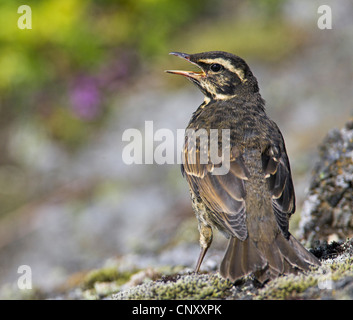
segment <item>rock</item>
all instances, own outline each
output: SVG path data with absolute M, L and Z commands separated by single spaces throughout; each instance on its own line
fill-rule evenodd
M 345 124 L 344 128 L 340 130 L 336 129 L 331 130 L 319 147 L 319 154 L 320 158 L 314 169 L 312 180 L 307 197 L 303 204 L 302 217 L 299 228 L 302 237 L 307 241 L 310 246 L 313 246 L 315 242 L 323 240 L 327 241 L 345 239 L 353 236 L 353 118 Z
M 115 260 L 107 261 L 105 267 L 81 275 L 74 281 L 67 281 L 74 284 L 58 293 L 52 292 L 48 297 L 43 293 L 31 298 L 88 300 L 92 299 L 107 300 L 222 300 L 247 300 L 326 299 L 334 300 L 353 299 L 353 239 L 343 242 L 320 245 L 311 251 L 321 260 L 321 266 L 312 268 L 306 272 L 281 276 L 264 284 L 259 284 L 251 275 L 234 283 L 222 278 L 216 270 L 200 274 L 196 274 L 183 266 L 172 266 L 168 265 L 136 269 L 134 265 L 124 259 L 130 260 L 130 256 L 123 256 Z M 10 291 L 6 297 L 14 297 Z
M 141 281 L 139 285 L 120 290 L 110 296 L 111 299 L 122 300 L 150 300 L 190 299 L 201 300 L 215 299 L 240 300 L 261 300 L 274 299 L 278 300 L 289 299 L 353 299 L 353 243 L 351 239 L 344 242 L 317 247 L 313 252 L 321 259 L 322 266 L 314 267 L 307 272 L 282 276 L 263 285 L 260 284 L 249 276 L 235 283 L 224 279 L 216 272 L 205 274 L 198 274 L 186 272 L 180 272 L 163 276 L 153 281 L 150 277 L 147 281 Z
M 177 275 L 162 278 L 157 281 L 150 281 L 127 290 L 116 293 L 112 297 L 117 300 L 124 299 L 143 300 L 148 299 L 166 300 L 177 299 L 194 299 L 198 300 L 203 299 L 219 299 L 227 297 L 231 294 L 230 290 L 234 284 L 222 278 L 217 274 L 201 274 L 189 273 L 191 274 Z

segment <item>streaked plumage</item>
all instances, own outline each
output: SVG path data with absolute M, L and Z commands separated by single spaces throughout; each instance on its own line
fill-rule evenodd
M 218 129 L 218 149 L 221 150 L 221 129 L 230 129 L 230 162 L 229 172 L 224 175 L 213 174 L 215 164 L 210 161 L 204 163 L 200 161 L 200 155 L 203 151 L 199 139 L 196 144 L 187 134 L 185 138 L 182 171 L 190 187 L 192 205 L 198 220 L 201 250 L 196 269 L 198 272 L 204 256 L 212 241 L 212 227 L 218 228 L 230 241 L 220 268 L 221 275 L 233 281 L 251 273 L 262 282 L 280 275 L 309 269 L 309 265 L 318 265 L 319 261 L 300 244 L 290 233 L 288 229 L 289 218 L 295 212 L 295 196 L 289 163 L 282 134 L 275 123 L 266 116 L 265 103 L 260 94 L 257 81 L 244 59 L 228 53 L 216 51 L 189 55 L 182 53 L 172 53 L 200 67 L 202 72 L 172 71 L 167 72 L 184 75 L 199 87 L 206 99 L 194 113 L 187 127 L 195 131 L 202 129 L 207 131 L 209 140 L 213 140 L 209 130 Z

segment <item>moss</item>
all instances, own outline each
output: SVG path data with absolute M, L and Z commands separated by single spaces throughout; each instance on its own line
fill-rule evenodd
M 339 282 L 345 282 L 346 280 L 350 283 L 347 279 L 353 278 L 353 272 L 352 241 L 348 239 L 346 242 L 338 245 L 337 243 L 331 246 L 337 252 L 342 252 L 342 254 L 335 257 L 336 258 L 323 260 L 321 266 L 314 268 L 308 272 L 295 275 L 290 275 L 278 278 L 272 281 L 262 289 L 258 293 L 257 299 L 299 299 L 310 298 L 308 299 L 320 298 L 323 294 L 328 298 L 332 299 L 341 297 L 337 296 L 337 287 Z M 325 245 L 325 250 L 330 246 Z
M 310 275 L 301 274 L 297 275 L 290 275 L 283 277 L 277 279 L 272 281 L 259 291 L 259 293 L 255 299 L 277 299 L 275 300 L 292 299 L 297 298 L 300 294 L 309 288 L 315 286 L 317 286 L 318 280 L 314 277 Z
M 108 267 L 92 271 L 83 278 L 80 288 L 72 288 L 65 296 L 70 299 L 114 299 L 121 300 L 125 299 L 136 300 L 146 299 L 171 300 L 192 299 L 197 300 L 220 299 L 254 299 L 259 300 L 274 299 L 278 300 L 291 299 L 353 299 L 353 241 L 348 239 L 345 243 L 326 243 L 315 249 L 321 259 L 321 266 L 313 268 L 305 273 L 292 274 L 279 277 L 263 285 L 260 284 L 250 276 L 234 283 L 224 279 L 218 274 L 202 274 L 186 273 L 188 269 L 182 266 L 167 266 L 138 270 L 133 267 L 129 269 L 118 263 Z
M 337 280 L 341 278 L 341 276 L 347 274 L 352 273 L 353 276 L 353 258 L 351 257 L 342 262 L 335 262 L 330 265 L 331 273 L 332 271 L 332 276 L 333 280 Z
M 115 267 L 106 267 L 108 268 L 96 269 L 98 270 L 93 270 L 87 274 L 83 281 L 83 288 L 86 289 L 92 289 L 96 283 L 103 282 L 113 282 L 113 281 L 117 284 L 122 284 L 128 281 L 133 273 L 137 271 L 135 270 L 133 271 L 121 272 Z
M 242 280 L 234 284 L 229 281 L 224 279 L 218 274 L 188 274 L 180 275 L 169 273 L 169 276 L 164 276 L 156 281 L 149 281 L 136 286 L 131 287 L 127 290 L 121 291 L 113 295 L 113 299 L 157 299 L 161 300 L 166 299 L 193 299 L 197 300 L 208 299 L 255 299 L 259 300 L 268 299 L 282 300 L 287 299 L 345 299 L 352 296 L 353 288 L 353 247 L 352 242 L 348 240 L 344 243 L 333 243 L 316 249 L 325 253 L 322 257 L 322 266 L 313 268 L 305 273 L 291 274 L 277 278 L 260 287 L 251 277 Z
M 174 279 L 169 277 L 167 281 L 162 280 L 156 281 L 151 281 L 123 292 L 120 292 L 113 297 L 116 299 L 157 299 L 161 300 L 180 299 L 223 299 L 231 294 L 230 290 L 234 284 L 222 278 L 217 274 L 208 275 L 204 274 L 203 275 L 189 274 L 188 275 L 176 276 Z

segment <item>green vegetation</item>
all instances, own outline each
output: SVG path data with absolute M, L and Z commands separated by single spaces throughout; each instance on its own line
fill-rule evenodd
M 0 59 L 0 137 L 0 172 L 10 167 L 19 168 L 26 174 L 28 168 L 23 168 L 19 153 L 9 150 L 14 133 L 33 127 L 47 143 L 72 153 L 84 146 L 103 130 L 111 112 L 118 107 L 119 95 L 133 92 L 134 84 L 141 76 L 152 78 L 164 70 L 168 52 L 173 51 L 199 52 L 205 50 L 225 50 L 270 62 L 283 58 L 301 44 L 303 37 L 300 31 L 281 20 L 282 1 L 254 1 L 244 4 L 212 0 L 197 1 L 179 0 L 121 0 L 117 1 L 109 0 L 99 1 L 87 0 L 30 0 L 26 2 L 32 12 L 32 29 L 19 29 L 17 23 L 22 14 L 16 12 L 23 1 L 15 0 L 0 2 L 0 41 L 2 52 Z M 25 191 L 25 186 L 13 191 L 14 196 L 0 199 L 0 215 L 12 210 L 35 196 Z M 29 147 L 15 145 L 16 149 Z M 171 78 L 171 83 L 181 79 Z M 35 140 L 32 145 L 40 144 Z
M 348 239 L 345 243 L 339 244 L 329 247 L 325 243 L 321 248 L 322 252 L 332 251 L 332 253 L 341 252 L 334 257 L 329 259 L 323 260 L 321 266 L 313 268 L 309 272 L 288 275 L 279 277 L 261 286 L 255 282 L 249 277 L 233 285 L 232 283 L 220 277 L 218 273 L 214 274 L 204 274 L 198 275 L 194 274 L 180 275 L 175 275 L 171 277 L 154 281 L 150 280 L 143 284 L 120 291 L 112 297 L 116 299 L 246 299 L 265 300 L 302 299 L 318 299 L 322 298 L 333 299 L 352 299 L 352 294 L 351 289 L 352 285 L 353 275 L 352 241 Z
M 164 300 L 177 299 L 175 300 L 184 299 L 217 299 L 224 298 L 231 293 L 229 290 L 232 286 L 232 283 L 222 278 L 217 274 L 209 275 L 201 275 L 189 274 L 191 275 L 176 276 L 165 281 L 161 280 L 154 282 L 150 281 L 144 284 L 131 288 L 131 289 L 117 295 L 116 298 L 121 299 L 153 299 Z
M 0 110 L 1 120 L 9 125 L 18 118 L 36 119 L 38 117 L 50 136 L 72 147 L 89 138 L 90 122 L 94 122 L 99 126 L 99 120 L 106 115 L 109 104 L 104 98 L 112 93 L 105 88 L 111 85 L 111 90 L 118 91 L 126 87 L 126 82 L 138 71 L 135 66 L 140 64 L 142 60 L 151 59 L 168 51 L 168 43 L 180 27 L 186 25 L 202 12 L 203 5 L 208 1 L 153 1 L 149 0 L 133 1 L 99 1 L 71 0 L 67 1 L 49 0 L 31 0 L 26 2 L 32 9 L 32 29 L 18 29 L 17 21 L 21 15 L 16 11 L 23 2 L 19 1 L 0 2 L 0 41 L 2 49 L 0 60 L 0 94 L 2 98 L 2 106 Z

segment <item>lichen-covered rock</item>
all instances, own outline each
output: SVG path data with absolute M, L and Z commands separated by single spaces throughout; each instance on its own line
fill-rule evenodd
M 265 284 L 260 284 L 250 276 L 234 283 L 222 278 L 216 271 L 205 274 L 195 274 L 188 268 L 177 266 L 151 267 L 138 270 L 134 268 L 127 268 L 123 257 L 103 268 L 94 270 L 80 277 L 80 281 L 63 292 L 46 297 L 52 299 L 107 299 L 122 300 L 126 299 L 133 300 L 213 300 L 234 299 L 238 300 L 279 299 L 353 299 L 353 240 L 347 240 L 343 242 L 336 242 L 321 244 L 311 251 L 321 260 L 321 266 L 315 267 L 305 273 L 281 276 Z
M 326 258 L 321 261 L 322 265 L 314 268 L 308 272 L 290 275 L 284 277 L 280 277 L 270 282 L 263 288 L 259 290 L 256 299 L 274 299 L 278 300 L 289 299 L 323 299 L 336 300 L 353 299 L 353 248 L 351 239 L 344 242 L 323 250 L 331 249 L 333 253 L 327 253 Z M 340 255 L 335 253 L 340 251 Z
M 233 285 L 231 282 L 222 278 L 217 274 L 207 275 L 187 274 L 174 277 L 169 277 L 163 278 L 157 281 L 150 281 L 146 283 L 129 289 L 125 291 L 120 292 L 113 296 L 116 299 L 144 299 L 142 300 L 148 299 L 167 300 L 174 299 L 224 299 L 231 294 L 230 290 Z
M 352 240 L 347 240 L 347 242 L 326 244 L 316 248 L 313 253 L 321 259 L 322 265 L 319 267 L 314 267 L 310 270 L 304 273 L 294 274 L 279 277 L 263 285 L 261 285 L 250 277 L 234 283 L 224 279 L 217 273 L 207 274 L 193 274 L 195 273 L 169 275 L 156 280 L 150 280 L 139 285 L 130 287 L 126 290 L 122 290 L 112 295 L 112 299 L 128 299 L 137 300 L 156 299 L 160 300 L 167 299 L 193 299 L 197 300 L 206 299 L 255 299 L 277 299 L 353 299 L 353 244 Z
M 300 224 L 300 231 L 303 238 L 306 239 L 311 246 L 318 240 L 332 240 L 345 239 L 353 236 L 353 118 L 341 130 L 335 129 L 329 132 L 319 148 L 319 153 L 320 159 L 315 168 L 312 180 L 307 198 L 304 203 L 302 213 L 302 218 Z

